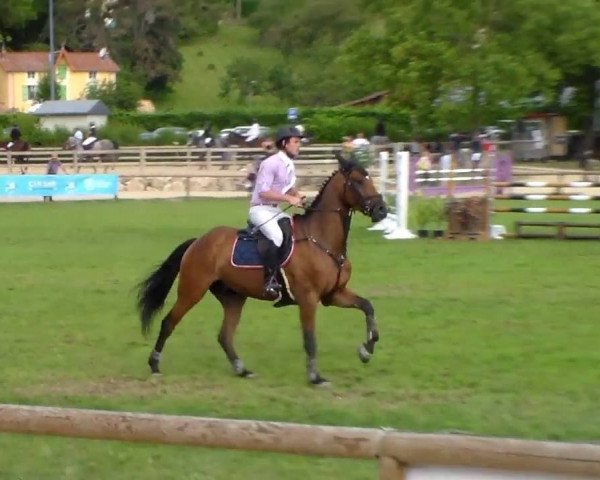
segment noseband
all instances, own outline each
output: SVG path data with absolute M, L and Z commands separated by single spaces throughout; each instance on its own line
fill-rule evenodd
M 359 203 L 361 212 L 368 216 L 370 216 L 373 208 L 377 202 L 372 202 L 372 200 L 376 200 L 383 201 L 383 198 L 381 194 L 365 195 L 363 194 L 361 186 L 356 181 L 351 179 L 350 177 L 352 170 L 344 175 L 345 179 L 344 188 L 344 197 L 348 188 L 353 189 L 360 199 L 360 203 Z

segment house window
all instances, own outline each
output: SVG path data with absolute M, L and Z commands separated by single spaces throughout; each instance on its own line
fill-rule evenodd
M 37 91 L 37 87 L 34 85 L 28 85 L 27 88 L 27 100 L 34 100 L 36 97 Z
M 31 71 L 30 71 L 28 72 L 27 73 L 27 78 L 30 79 L 35 79 L 35 72 Z
M 90 71 L 88 75 L 90 81 L 96 81 L 97 77 L 97 72 L 95 71 Z

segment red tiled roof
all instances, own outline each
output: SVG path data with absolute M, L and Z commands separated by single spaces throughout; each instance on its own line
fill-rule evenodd
M 63 57 L 72 71 L 93 71 L 115 73 L 119 71 L 118 65 L 108 56 L 101 58 L 97 52 L 69 52 L 64 50 L 60 52 L 57 61 Z
M 0 68 L 7 72 L 26 72 L 30 71 L 43 72 L 48 70 L 49 52 L 0 52 Z M 68 52 L 63 50 L 58 54 L 56 62 L 63 57 L 71 70 L 76 71 L 91 71 L 115 73 L 119 71 L 119 67 L 110 57 L 100 58 L 97 52 Z
M 48 52 L 0 52 L 0 67 L 6 72 L 29 72 L 27 71 L 42 72 L 48 70 L 49 54 Z

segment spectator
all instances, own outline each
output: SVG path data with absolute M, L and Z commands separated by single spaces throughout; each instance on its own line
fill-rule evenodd
M 65 174 L 67 173 L 59 159 L 57 154 L 53 153 L 47 165 L 46 175 L 54 175 L 58 174 L 61 169 Z M 52 196 L 44 196 L 43 198 L 44 202 L 52 202 L 53 200 Z
M 258 138 L 260 134 L 260 126 L 257 119 L 255 118 L 249 130 L 248 131 L 246 138 L 246 143 L 248 143 Z
M 353 141 L 353 137 L 351 136 L 344 136 L 342 139 L 343 141 L 341 146 L 343 155 L 347 157 L 351 154 L 354 148 Z
M 382 118 L 380 117 L 377 122 L 375 127 L 374 134 L 372 138 L 372 143 L 376 145 L 381 145 L 389 143 L 389 140 L 386 134 L 386 130 L 384 122 Z
M 20 140 L 21 136 L 21 132 L 18 126 L 19 125 L 14 124 L 11 129 L 10 132 L 10 138 L 12 140 L 8 143 L 6 148 L 9 149 Z
M 356 137 L 352 142 L 353 147 L 356 148 L 361 148 L 370 145 L 370 142 L 366 139 L 364 134 L 363 132 L 359 132 Z
M 254 189 L 256 178 L 262 161 L 272 155 L 275 151 L 275 145 L 271 139 L 265 139 L 261 144 L 263 151 L 261 154 L 254 156 L 254 162 L 248 165 L 248 173 L 246 177 L 245 187 L 248 191 L 252 192 Z
M 431 153 L 427 144 L 423 144 L 420 157 L 417 163 L 417 170 L 420 170 L 424 172 L 421 177 L 426 183 L 430 177 L 430 171 L 432 167 Z

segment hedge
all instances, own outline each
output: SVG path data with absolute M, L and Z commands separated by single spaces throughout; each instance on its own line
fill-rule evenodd
M 206 111 L 171 112 L 148 114 L 133 112 L 111 114 L 107 125 L 99 131 L 100 136 L 116 140 L 121 145 L 140 144 L 139 133 L 166 126 L 177 126 L 191 129 L 202 129 L 209 121 L 212 125 L 213 132 L 240 125 L 249 125 L 255 117 L 260 124 L 276 128 L 287 123 L 287 111 L 283 109 L 248 109 L 241 108 Z M 410 135 L 410 117 L 407 112 L 388 108 L 299 108 L 299 118 L 295 123 L 302 123 L 317 143 L 340 143 L 344 135 L 355 135 L 359 132 L 364 132 L 367 137 L 371 136 L 378 120 L 383 119 L 389 137 L 393 140 L 408 140 Z M 66 130 L 50 132 L 39 129 L 37 117 L 29 114 L 0 115 L 0 127 L 5 128 L 16 122 L 20 127 L 24 138 L 33 145 L 54 146 L 62 145 L 70 133 Z

